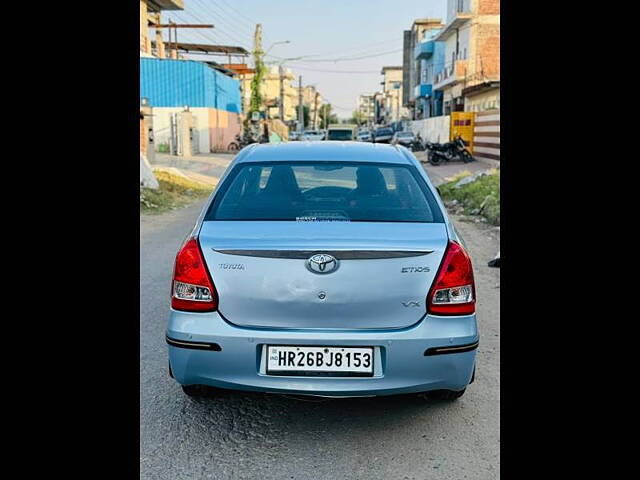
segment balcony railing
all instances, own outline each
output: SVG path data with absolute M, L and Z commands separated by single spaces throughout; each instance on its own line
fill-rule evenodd
M 464 80 L 465 78 L 467 67 L 467 60 L 458 60 L 451 64 L 447 65 L 443 70 L 435 75 L 434 82 L 435 89 L 446 85 L 456 83 Z

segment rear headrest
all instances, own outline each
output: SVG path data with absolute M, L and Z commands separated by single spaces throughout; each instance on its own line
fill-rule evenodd
M 296 196 L 301 195 L 301 193 L 294 173 L 291 167 L 287 165 L 275 165 L 272 169 L 266 185 L 264 189 L 264 193 Z
M 357 190 L 359 194 L 372 195 L 379 195 L 387 193 L 386 183 L 382 174 L 379 169 L 379 168 L 371 166 L 363 166 L 357 168 L 356 174 L 357 178 Z

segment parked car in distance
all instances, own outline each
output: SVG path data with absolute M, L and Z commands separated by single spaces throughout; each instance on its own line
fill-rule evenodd
M 357 126 L 352 124 L 330 124 L 327 129 L 327 133 L 326 140 L 333 141 L 351 141 L 356 139 L 356 132 Z
M 390 143 L 395 145 L 398 144 L 402 145 L 410 149 L 413 147 L 416 138 L 413 132 L 409 131 L 402 131 L 394 133 L 394 134 Z
M 393 132 L 391 128 L 387 127 L 383 127 L 376 129 L 373 135 L 373 143 L 389 143 L 393 137 Z
M 364 142 L 368 142 L 372 141 L 372 136 L 370 131 L 368 130 L 362 130 L 358 132 L 357 136 L 357 140 L 360 141 Z
M 474 380 L 479 336 L 475 312 L 476 292 L 471 261 L 430 180 L 414 155 L 409 150 L 360 142 L 321 141 L 246 146 L 231 162 L 192 230 L 177 253 L 172 282 L 170 315 L 166 332 L 169 362 L 168 372 L 188 396 L 204 393 L 201 386 L 223 389 L 332 397 L 420 394 L 447 400 L 457 399 Z
M 299 140 L 300 134 L 298 131 L 290 131 L 289 134 L 289 141 L 295 141 Z
M 300 140 L 318 141 L 324 139 L 324 132 L 316 130 L 308 130 L 310 131 L 306 131 L 300 136 Z

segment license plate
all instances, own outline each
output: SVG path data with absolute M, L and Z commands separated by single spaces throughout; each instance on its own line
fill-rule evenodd
M 311 346 L 278 346 L 268 345 L 267 350 L 267 375 L 349 376 L 373 376 L 373 347 L 333 347 Z

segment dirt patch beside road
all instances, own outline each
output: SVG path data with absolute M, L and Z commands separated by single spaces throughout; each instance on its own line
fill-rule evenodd
M 179 208 L 187 205 L 198 199 L 205 198 L 211 194 L 213 187 L 207 184 L 195 181 L 176 169 L 172 169 L 176 171 L 166 170 L 154 170 L 157 179 L 160 187 L 156 189 L 146 188 L 140 188 L 140 213 L 153 214 L 161 213 Z

